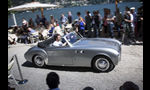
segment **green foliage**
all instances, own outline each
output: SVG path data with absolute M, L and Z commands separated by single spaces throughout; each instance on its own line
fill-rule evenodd
M 8 0 L 8 8 L 12 8 L 11 7 L 13 4 L 11 0 Z M 12 14 L 12 11 L 8 11 L 8 16 L 11 12 Z

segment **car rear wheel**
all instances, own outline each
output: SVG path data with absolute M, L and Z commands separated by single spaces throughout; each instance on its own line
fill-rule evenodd
M 41 55 L 35 55 L 33 60 L 33 64 L 34 62 L 35 66 L 40 67 L 45 67 L 46 65 L 44 59 Z
M 114 67 L 113 63 L 111 61 L 108 57 L 104 56 L 98 56 L 96 57 L 95 57 L 92 63 L 93 68 L 97 71 L 95 72 L 107 72 L 111 71 Z

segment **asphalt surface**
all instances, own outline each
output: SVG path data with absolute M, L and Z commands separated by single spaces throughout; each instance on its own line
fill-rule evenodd
M 16 89 L 17 90 L 47 90 L 48 88 L 48 86 L 46 84 L 46 77 L 49 72 L 55 72 L 59 75 L 60 79 L 60 83 L 59 88 L 62 90 L 82 90 L 86 87 L 91 87 L 95 90 L 119 90 L 119 87 L 124 84 L 123 83 L 127 81 L 131 81 L 135 83 L 141 89 L 139 90 L 143 90 L 143 45 L 122 45 L 122 51 L 121 60 L 117 66 L 111 72 L 107 73 L 97 73 L 92 71 L 94 70 L 90 68 L 80 67 L 63 67 L 53 66 L 49 66 L 45 68 L 35 68 L 33 64 L 26 61 L 24 57 L 24 53 L 33 45 L 36 45 L 36 43 L 32 44 L 26 44 L 28 45 L 16 43 L 18 44 L 14 45 L 11 45 L 9 49 L 8 47 L 8 62 L 14 54 L 16 54 L 18 58 L 21 69 L 23 75 L 23 79 L 27 79 L 29 81 L 28 82 L 24 84 L 16 86 L 12 79 L 8 79 L 9 83 L 8 86 L 9 86 Z M 12 70 L 13 70 L 13 74 L 17 81 L 18 82 L 21 80 L 16 62 L 15 63 Z

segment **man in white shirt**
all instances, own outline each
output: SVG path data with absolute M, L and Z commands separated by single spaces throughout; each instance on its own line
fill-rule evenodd
M 128 17 L 129 15 L 129 20 L 127 19 L 125 19 L 125 21 L 130 23 L 130 27 L 129 25 L 131 31 L 135 32 L 134 31 L 134 27 L 133 20 L 133 15 L 129 12 L 131 11 L 127 11 Z
M 22 22 L 22 26 L 28 26 L 28 23 L 23 17 Z
M 53 46 L 64 46 L 68 43 L 66 41 L 64 44 L 60 41 L 61 39 L 61 38 L 60 34 L 56 34 L 54 35 L 55 41 L 53 42 Z
M 130 11 L 127 11 L 127 13 L 129 17 L 129 19 L 124 19 L 125 21 L 129 23 L 130 33 L 130 37 L 129 38 L 133 41 L 129 42 L 132 44 L 133 43 L 134 44 L 136 42 L 134 38 L 134 27 L 133 20 L 133 16 Z

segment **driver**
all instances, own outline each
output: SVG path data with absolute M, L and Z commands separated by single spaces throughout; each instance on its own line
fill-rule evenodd
M 67 42 L 63 43 L 59 40 L 61 40 L 61 35 L 59 34 L 55 34 L 54 37 L 55 41 L 53 42 L 53 46 L 64 46 L 68 43 Z

